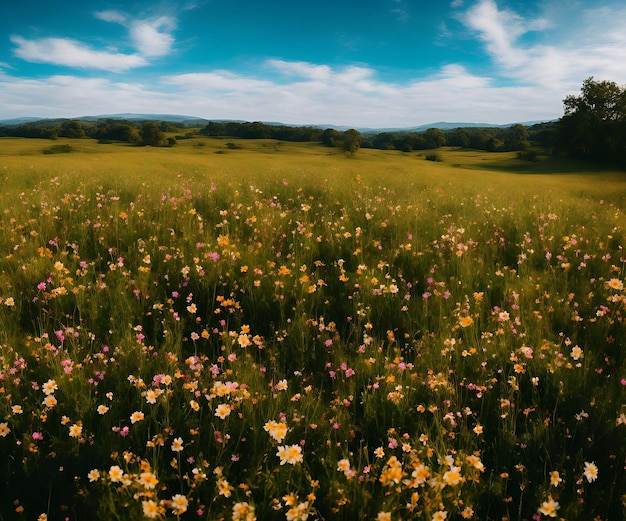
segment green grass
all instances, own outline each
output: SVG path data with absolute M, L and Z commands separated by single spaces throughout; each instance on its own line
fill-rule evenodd
M 563 519 L 624 519 L 626 390 L 623 269 L 625 183 L 620 171 L 598 170 L 550 156 L 529 164 L 513 156 L 443 148 L 440 162 L 426 161 L 423 154 L 361 149 L 354 157 L 319 145 L 197 137 L 168 148 L 138 147 L 81 140 L 58 140 L 70 153 L 43 154 L 51 142 L 11 139 L 0 141 L 0 252 L 0 518 L 139 519 L 143 517 L 194 519 L 245 519 L 253 507 L 257 519 L 439 519 L 544 519 L 557 502 Z
M 354 158 L 348 158 L 342 151 L 313 144 L 278 142 L 267 140 L 240 140 L 197 137 L 180 141 L 172 148 L 140 147 L 121 143 L 101 144 L 91 140 L 62 139 L 54 145 L 70 145 L 72 152 L 61 157 L 40 157 L 52 142 L 47 140 L 4 138 L 0 150 L 0 159 L 5 176 L 11 169 L 21 178 L 24 171 L 53 175 L 85 172 L 116 178 L 122 177 L 129 182 L 147 182 L 170 178 L 172 173 L 190 178 L 201 177 L 244 179 L 248 177 L 271 179 L 276 176 L 323 180 L 338 174 L 350 177 L 358 175 L 366 181 L 380 182 L 392 186 L 404 183 L 430 186 L 448 183 L 460 184 L 472 189 L 482 186 L 504 190 L 514 184 L 517 192 L 542 194 L 546 191 L 558 191 L 565 195 L 599 197 L 618 189 L 619 196 L 624 195 L 623 183 L 624 173 L 562 158 L 543 156 L 536 163 L 517 159 L 514 153 L 495 153 L 447 148 L 438 149 L 437 153 L 442 159 L 442 163 L 425 162 L 423 154 L 361 149 Z M 504 175 L 509 173 L 528 174 L 521 178 Z M 241 147 L 238 151 L 229 149 L 228 142 Z

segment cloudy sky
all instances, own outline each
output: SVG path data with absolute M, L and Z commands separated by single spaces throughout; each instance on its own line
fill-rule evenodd
M 554 119 L 563 115 L 563 97 L 578 92 L 586 77 L 626 84 L 626 3 L 622 0 L 192 0 L 147 1 L 31 0 L 11 3 L 0 15 L 0 119 L 29 116 L 62 117 L 123 113 L 180 114 L 207 118 L 255 121 L 278 121 L 290 124 L 329 124 L 362 127 L 406 127 L 442 121 L 456 122 L 507 123 Z

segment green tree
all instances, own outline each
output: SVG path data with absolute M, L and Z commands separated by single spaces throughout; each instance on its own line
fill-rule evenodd
M 178 132 L 178 128 L 174 123 L 166 121 L 161 121 L 159 125 L 160 128 L 162 132 Z
M 340 133 L 336 130 L 331 128 L 327 128 L 329 129 L 324 130 L 321 137 L 321 142 L 325 145 L 331 147 L 337 146 L 337 145 L 340 140 Z
M 144 123 L 141 129 L 140 134 L 143 145 L 157 146 L 161 146 L 164 142 L 165 138 L 163 133 L 159 127 L 157 123 L 152 121 Z
M 608 81 L 596 81 L 591 77 L 583 82 L 580 94 L 567 96 L 564 100 L 564 115 L 559 121 L 557 129 L 557 144 L 559 148 L 574 156 L 613 162 L 626 165 L 626 141 L 624 137 L 626 130 L 626 88 L 620 88 L 616 83 Z
M 504 142 L 494 136 L 491 136 L 487 141 L 486 147 L 488 151 L 493 152 L 494 152 L 502 148 L 504 144 Z
M 239 126 L 237 136 L 247 139 L 266 139 L 271 137 L 271 127 L 261 122 L 254 122 L 250 123 L 246 122 Z
M 397 134 L 389 132 L 385 132 L 376 135 L 373 140 L 373 144 L 374 148 L 385 150 L 392 150 L 396 148 L 396 142 L 398 138 Z
M 530 144 L 528 141 L 528 132 L 525 126 L 519 124 L 515 124 L 507 129 L 505 133 L 505 142 L 507 150 L 525 150 L 529 148 Z
M 224 123 L 220 122 L 216 122 L 210 121 L 204 128 L 200 130 L 199 134 L 210 136 L 223 136 L 227 135 L 226 132 L 226 127 Z
M 361 135 L 357 130 L 353 129 L 349 129 L 343 133 L 342 139 L 343 141 L 343 150 L 352 156 L 359 150 L 361 142 Z
M 97 137 L 103 140 L 110 140 L 127 142 L 135 144 L 141 143 L 142 139 L 137 129 L 128 124 L 113 122 L 100 126 L 97 133 Z
M 600 122 L 615 121 L 624 117 L 624 111 L 626 103 L 623 90 L 616 83 L 608 81 L 595 81 L 592 76 L 584 81 L 579 95 L 569 95 L 564 100 L 564 117 L 576 115 L 585 115 L 595 122 Z
M 454 146 L 459 146 L 463 148 L 467 148 L 470 144 L 471 138 L 470 132 L 464 128 L 457 128 L 448 133 L 447 139 L 447 143 Z
M 81 138 L 85 137 L 85 131 L 81 122 L 74 120 L 63 121 L 59 130 L 59 136 L 63 137 L 72 138 Z
M 429 148 L 438 148 L 446 144 L 447 141 L 446 136 L 440 129 L 434 128 L 430 128 L 425 131 L 423 136 Z

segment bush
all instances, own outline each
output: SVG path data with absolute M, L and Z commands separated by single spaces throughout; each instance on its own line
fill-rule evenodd
M 427 154 L 425 157 L 425 159 L 429 161 L 442 162 L 443 160 L 439 154 L 437 153 L 433 153 L 431 154 Z
M 63 144 L 59 145 L 54 145 L 46 149 L 44 149 L 43 154 L 47 154 L 70 153 L 72 150 L 71 146 L 68 144 Z
M 533 162 L 538 160 L 538 155 L 536 150 L 529 149 L 531 150 L 527 150 L 519 151 L 517 153 L 517 158 L 521 160 L 532 161 L 534 161 Z

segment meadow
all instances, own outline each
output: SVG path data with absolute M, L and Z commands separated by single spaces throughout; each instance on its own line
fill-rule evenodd
M 577 519 L 615 521 L 626 518 L 626 420 L 625 301 L 626 174 L 546 156 L 535 162 L 520 161 L 513 155 L 441 148 L 439 163 L 414 153 L 360 149 L 353 157 L 321 145 L 201 138 L 182 140 L 172 148 L 136 147 L 70 139 L 52 151 L 50 141 L 4 138 L 0 148 L 0 520 L 167 519 L 214 520 L 508 520 Z

